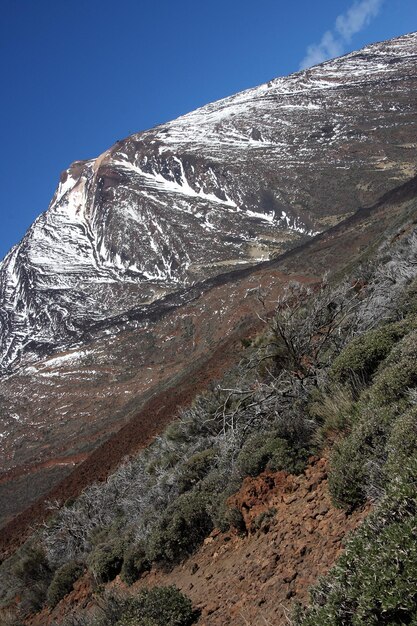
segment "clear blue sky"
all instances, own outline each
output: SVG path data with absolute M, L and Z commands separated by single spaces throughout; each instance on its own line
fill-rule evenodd
M 300 0 L 283 1 L 277 0 L 213 0 L 204 3 L 190 0 L 1 0 L 0 25 L 1 108 L 0 123 L 1 150 L 0 165 L 0 260 L 22 236 L 35 217 L 47 208 L 61 172 L 74 160 L 94 157 L 124 136 L 174 118 L 199 106 L 278 76 L 297 71 L 306 57 L 308 46 L 317 45 L 309 54 L 314 58 L 355 49 L 369 43 L 417 30 L 417 4 L 415 0 Z M 322 39 L 326 30 L 332 33 L 331 42 L 324 45 Z M 352 6 L 368 12 L 365 17 L 352 12 Z M 345 26 L 336 26 L 336 18 L 345 15 Z M 346 30 L 346 19 L 350 20 L 352 28 Z

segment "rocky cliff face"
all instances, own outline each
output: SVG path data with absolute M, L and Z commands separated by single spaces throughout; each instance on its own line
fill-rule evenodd
M 375 45 L 346 56 L 216 102 L 166 124 L 120 141 L 95 160 L 74 163 L 63 175 L 49 209 L 36 220 L 19 245 L 12 249 L 0 265 L 0 358 L 3 371 L 77 342 L 96 323 L 124 313 L 132 308 L 148 304 L 171 292 L 243 264 L 252 264 L 275 255 L 335 223 L 360 206 L 367 205 L 414 174 L 417 137 L 415 94 L 417 86 L 417 33 Z

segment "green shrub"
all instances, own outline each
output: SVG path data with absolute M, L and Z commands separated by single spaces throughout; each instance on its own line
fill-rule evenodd
M 226 487 L 222 493 L 214 489 L 208 489 L 207 491 L 210 495 L 210 514 L 214 527 L 219 528 L 222 532 L 226 532 L 232 527 L 236 529 L 239 533 L 246 533 L 246 527 L 241 512 L 228 506 L 228 498 L 237 491 L 241 484 L 241 479 L 235 478 L 231 478 L 230 482 Z M 207 485 L 205 482 L 204 488 L 212 486 L 211 482 Z
M 401 358 L 397 363 L 389 365 L 381 372 L 377 376 L 371 391 L 371 399 L 376 405 L 383 406 L 398 401 L 404 400 L 409 389 L 415 387 L 417 383 L 417 361 L 415 357 L 408 357 L 406 358 Z M 407 403 L 402 402 L 400 408 L 405 406 Z
M 311 395 L 311 401 L 308 407 L 309 414 L 319 424 L 319 428 L 313 438 L 320 447 L 326 438 L 330 437 L 335 434 L 346 434 L 352 426 L 357 420 L 357 408 L 353 398 L 351 386 L 343 386 L 339 384 L 332 384 L 327 390 L 316 390 Z
M 193 491 L 180 495 L 166 510 L 149 537 L 147 545 L 147 556 L 152 561 L 175 562 L 192 553 L 213 528 L 213 524 L 209 509 L 210 502 L 207 493 Z
M 385 408 L 376 411 L 364 403 L 360 420 L 349 435 L 334 445 L 330 459 L 329 488 L 334 503 L 338 506 L 352 508 L 365 502 L 368 492 L 383 486 L 378 484 L 386 478 L 379 475 L 384 469 L 387 457 L 386 446 L 387 437 L 392 425 L 392 415 L 389 409 Z
M 415 278 L 410 285 L 404 291 L 401 295 L 398 304 L 398 312 L 400 315 L 407 316 L 410 323 L 414 325 L 416 320 L 417 306 L 417 281 Z
M 27 585 L 35 581 L 42 581 L 50 579 L 52 575 L 46 556 L 45 552 L 41 545 L 35 542 L 30 542 L 22 547 L 13 568 L 13 573 L 23 586 Z
M 303 471 L 309 453 L 304 449 L 289 445 L 286 439 L 277 436 L 273 433 L 257 433 L 251 436 L 244 444 L 237 458 L 237 465 L 243 475 L 256 476 L 266 469 L 271 469 L 272 471 L 285 470 L 291 473 L 299 473 Z
M 352 340 L 334 361 L 331 367 L 330 374 L 337 382 L 342 383 L 354 381 L 358 379 L 363 381 L 369 383 L 378 366 L 388 355 L 398 340 L 405 334 L 407 327 L 405 323 L 393 323 L 371 331 Z
M 409 390 L 417 385 L 417 335 L 414 330 L 403 336 L 380 364 L 369 388 L 362 391 L 358 400 L 352 406 L 352 431 L 334 447 L 331 458 L 329 480 L 329 487 L 334 503 L 351 508 L 364 502 L 368 494 L 378 495 L 383 492 L 390 479 L 390 473 L 399 473 L 401 465 L 414 450 L 416 442 L 415 428 L 410 410 Z M 398 453 L 405 441 L 404 454 Z
M 271 450 L 271 455 L 266 467 L 273 471 L 285 470 L 286 471 L 293 474 L 301 474 L 305 468 L 309 453 L 305 448 L 297 447 L 292 447 L 285 439 L 277 438 L 272 440 L 270 445 L 266 445 Z
M 396 476 L 404 474 L 407 470 L 410 458 L 414 456 L 417 450 L 417 406 L 413 408 L 398 418 L 393 426 L 386 446 L 387 450 L 387 474 L 390 476 Z
M 167 440 L 168 441 L 179 444 L 189 442 L 189 435 L 187 431 L 180 420 L 176 420 L 169 424 L 166 429 L 164 434 Z
M 366 481 L 366 471 L 365 464 L 367 457 L 367 452 L 364 450 L 358 437 L 353 435 L 336 444 L 332 452 L 329 470 L 329 490 L 334 504 L 338 506 L 352 508 L 362 503 L 366 500 L 366 493 L 365 489 Z
M 48 563 L 45 552 L 39 543 L 35 539 L 28 542 L 21 547 L 13 558 L 13 564 L 11 570 L 11 575 L 14 579 L 16 583 L 16 592 L 21 598 L 21 608 L 24 614 L 39 610 L 43 605 L 46 599 L 46 595 L 53 573 Z
M 55 607 L 61 599 L 73 589 L 73 585 L 81 575 L 83 571 L 83 567 L 80 563 L 73 561 L 65 564 L 56 571 L 51 582 L 47 592 L 47 601 L 50 607 Z
M 134 612 L 131 614 L 124 616 L 117 622 L 116 626 L 158 626 L 158 622 L 157 622 L 151 618 L 144 617 L 140 617 L 141 611 L 139 610 L 138 612 Z
M 305 612 L 299 611 L 299 617 L 295 623 L 304 626 L 330 625 L 357 626 L 372 626 L 417 624 L 417 498 L 416 485 L 398 481 L 391 486 L 387 497 L 381 504 L 375 513 L 367 519 L 347 545 L 346 550 L 328 576 L 319 583 L 312 593 L 312 605 Z M 414 480 L 416 475 L 417 463 L 413 461 Z
M 100 583 L 105 583 L 114 579 L 120 572 L 122 567 L 124 550 L 125 547 L 123 539 L 119 538 L 113 538 L 115 539 L 110 539 L 105 543 L 101 543 L 96 546 L 90 555 L 88 563 L 90 569 L 96 580 Z
M 138 544 L 129 548 L 125 553 L 123 557 L 123 563 L 120 574 L 122 581 L 129 585 L 130 585 L 137 581 L 144 572 L 150 570 L 150 564 L 146 554 L 146 550 L 142 544 Z
M 237 508 L 233 507 L 231 508 L 227 507 L 224 514 L 224 521 L 225 523 L 224 530 L 228 530 L 231 526 L 233 528 L 241 534 L 246 534 L 247 530 L 243 515 L 241 511 Z
M 183 493 L 191 489 L 208 474 L 216 459 L 216 452 L 214 449 L 210 448 L 197 453 L 192 456 L 180 469 L 181 473 L 178 479 L 179 492 Z
M 254 532 L 261 530 L 264 532 L 268 532 L 277 512 L 276 508 L 273 507 L 265 511 L 264 511 L 254 518 L 251 525 L 251 531 Z
M 158 587 L 142 590 L 139 595 L 127 601 L 123 609 L 123 613 L 121 617 L 117 622 L 116 626 L 190 626 L 196 621 L 198 614 L 194 611 L 190 600 L 175 587 L 172 586 L 168 587 Z

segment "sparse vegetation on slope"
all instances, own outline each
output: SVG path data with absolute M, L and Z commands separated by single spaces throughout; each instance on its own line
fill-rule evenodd
M 414 450 L 414 458 L 409 459 L 402 475 L 394 476 L 387 487 L 387 492 L 377 509 L 365 522 L 349 542 L 344 553 L 327 577 L 321 580 L 312 592 L 312 605 L 307 609 L 298 611 L 293 623 L 303 626 L 316 626 L 320 624 L 331 626 L 371 626 L 417 624 L 417 538 L 416 534 L 417 514 L 417 464 Z
M 326 625 L 333 626 L 368 626 L 417 624 L 417 558 L 416 545 L 417 501 L 417 392 L 416 343 L 415 282 L 405 293 L 395 313 L 403 317 L 402 321 L 382 325 L 359 340 L 352 341 L 335 361 L 331 370 L 334 378 L 356 388 L 347 410 L 349 430 L 333 449 L 330 476 L 330 488 L 334 501 L 341 506 L 355 508 L 369 498 L 377 503 L 376 509 L 348 543 L 344 554 L 333 569 L 312 591 L 312 603 L 309 608 L 297 610 L 293 621 L 301 626 Z
M 118 594 L 114 592 L 104 594 L 101 605 L 88 615 L 80 614 L 66 618 L 64 626 L 190 626 L 198 620 L 199 612 L 194 610 L 189 599 L 174 586 L 156 587 L 150 589 L 143 588 L 135 597 Z
M 390 610 L 395 611 L 395 601 L 400 607 L 402 590 L 414 576 L 411 534 L 413 513 L 407 503 L 413 502 L 413 459 L 416 453 L 415 400 L 412 389 L 416 386 L 415 347 L 416 314 L 414 277 L 417 238 L 411 233 L 389 250 L 383 249 L 375 264 L 355 270 L 355 275 L 336 284 L 324 284 L 314 292 L 297 284 L 290 285 L 264 335 L 251 343 L 242 362 L 217 385 L 199 397 L 146 451 L 120 467 L 104 484 L 92 485 L 74 502 L 56 508 L 56 515 L 36 537 L 45 573 L 37 601 L 38 608 L 47 598 L 52 605 L 73 582 L 73 562 L 88 568 L 99 586 L 119 574 L 130 585 L 153 563 L 169 566 L 191 554 L 214 527 L 241 526 L 236 513 L 227 509 L 227 498 L 238 488 L 245 476 L 257 474 L 266 468 L 301 473 L 309 455 L 322 445 L 334 444 L 331 462 L 330 487 L 334 501 L 341 507 L 355 508 L 369 498 L 380 503 L 372 519 L 359 532 L 337 567 L 320 589 L 334 589 L 332 575 L 344 594 L 348 572 L 355 572 L 355 590 L 346 611 L 338 595 L 315 591 L 312 608 L 303 610 L 297 619 L 303 624 L 403 623 L 362 621 L 368 619 L 361 608 L 367 603 L 371 615 L 395 572 L 387 568 L 379 590 L 365 579 L 364 542 L 369 542 L 369 562 L 379 568 L 402 540 L 407 551 L 397 576 L 398 589 L 391 599 Z M 28 549 L 26 545 L 1 569 L 13 575 L 5 599 L 21 592 L 23 613 L 26 591 L 17 573 Z M 124 626 L 138 616 L 126 614 Z M 150 614 L 144 624 L 158 624 Z M 414 617 L 411 599 L 407 613 Z M 385 557 L 377 547 L 386 545 Z M 399 448 L 405 437 L 408 446 Z M 380 607 L 379 620 L 386 610 Z
M 47 591 L 47 602 L 52 608 L 73 589 L 73 585 L 83 572 L 83 566 L 75 561 L 71 561 L 66 563 L 56 570 Z

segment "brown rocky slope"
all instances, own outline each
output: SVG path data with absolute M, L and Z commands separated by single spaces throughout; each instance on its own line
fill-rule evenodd
M 304 473 L 300 476 L 289 475 L 285 472 L 264 472 L 256 478 L 246 478 L 239 492 L 230 498 L 229 505 L 241 511 L 245 520 L 246 534 L 239 534 L 235 531 L 223 533 L 215 529 L 194 555 L 168 572 L 155 568 L 131 588 L 133 593 L 143 586 L 175 585 L 191 598 L 194 605 L 201 610 L 199 625 L 204 626 L 273 626 L 283 626 L 288 623 L 294 601 L 307 601 L 309 587 L 328 571 L 343 549 L 344 538 L 359 525 L 369 511 L 368 506 L 351 514 L 332 505 L 327 486 L 327 462 L 325 458 L 312 457 Z M 95 603 L 92 582 L 85 577 L 76 583 L 74 591 L 61 601 L 52 612 L 45 610 L 28 620 L 29 626 L 46 626 L 59 622 L 74 610 L 93 608 Z M 126 586 L 117 578 L 109 587 L 124 591 Z

